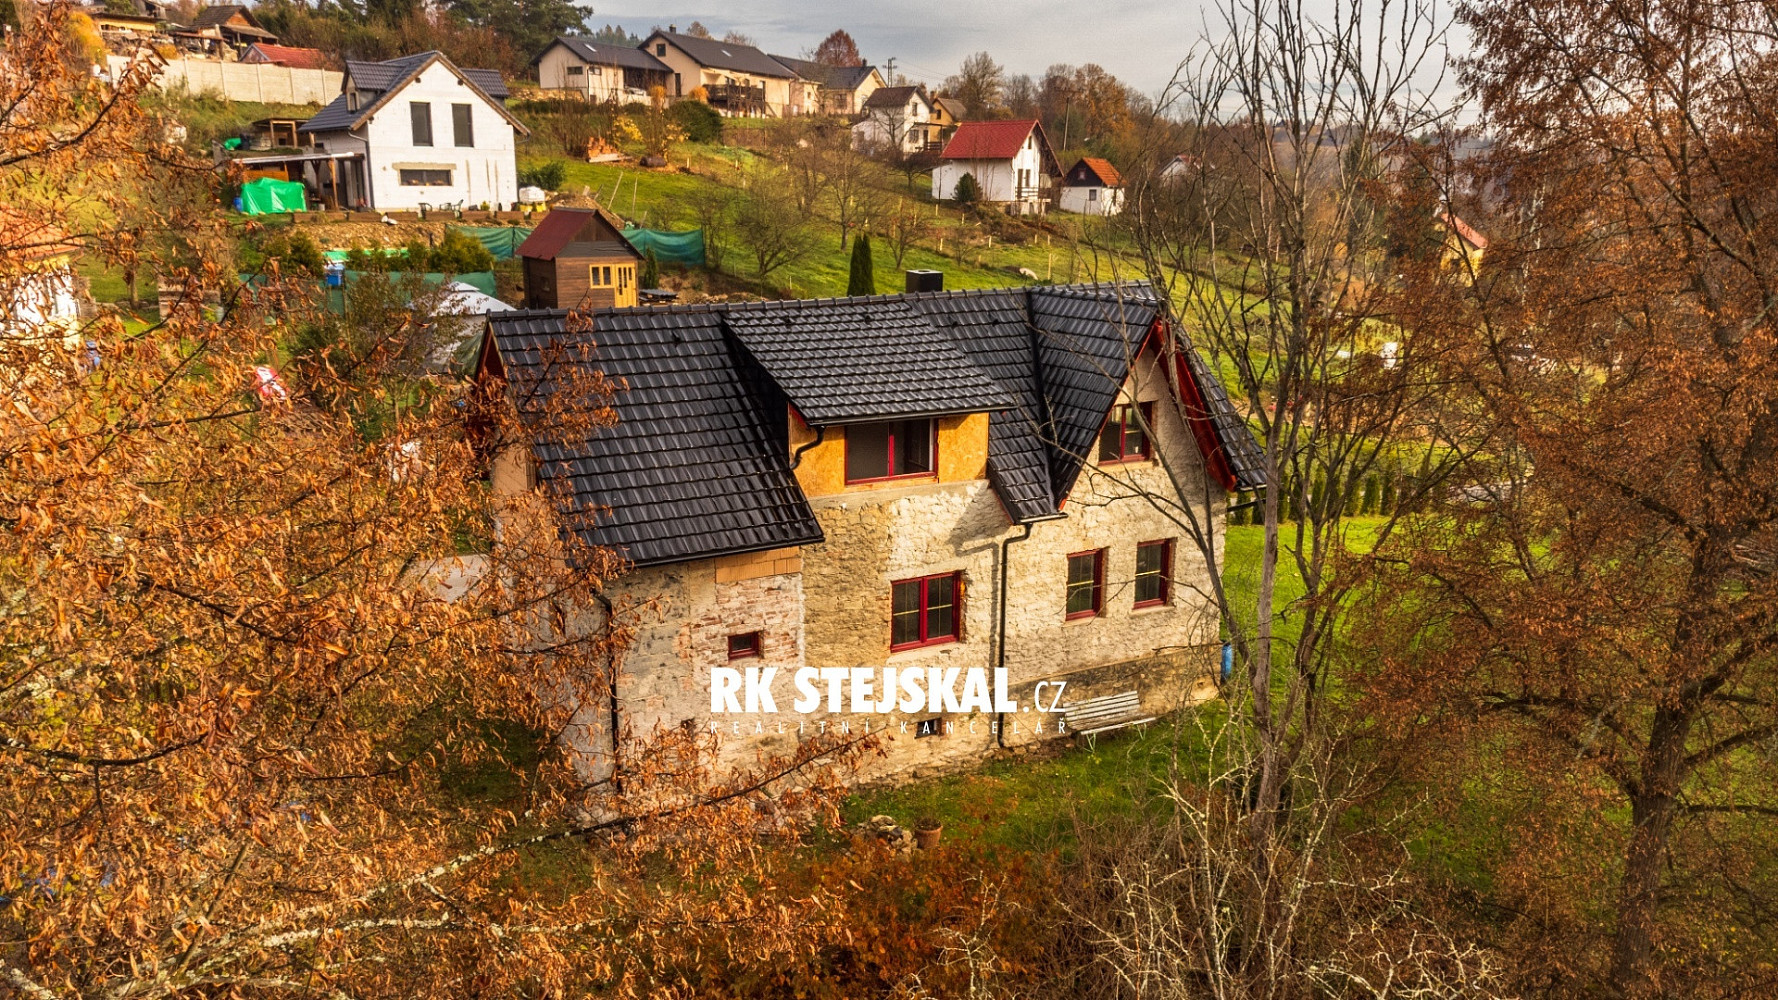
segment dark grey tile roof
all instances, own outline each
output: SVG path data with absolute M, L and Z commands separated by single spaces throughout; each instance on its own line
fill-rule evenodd
M 541 477 L 571 497 L 575 512 L 594 515 L 582 534 L 589 543 L 615 549 L 639 566 L 818 542 L 823 535 L 789 468 L 784 437 L 734 362 L 718 313 L 629 310 L 600 313 L 593 334 L 566 333 L 565 310 L 494 313 L 489 324 L 510 382 L 518 384 L 525 371 L 542 376 L 552 341 L 566 350 L 592 338 L 597 368 L 628 385 L 614 402 L 620 420 L 579 445 L 538 447 Z
M 355 128 L 374 112 L 378 101 L 383 95 L 404 85 L 424 68 L 433 57 L 445 58 L 437 51 L 429 51 L 380 62 L 347 61 L 345 74 L 361 92 L 359 110 L 348 110 L 345 93 L 338 96 L 317 114 L 299 127 L 301 132 L 324 132 Z M 497 103 L 509 97 L 509 90 L 499 70 L 457 67 L 457 71 Z
M 670 72 L 670 68 L 647 52 L 637 48 L 609 44 L 589 36 L 559 36 L 555 39 L 584 61 L 590 64 L 617 66 L 661 72 Z
M 299 126 L 299 131 L 310 132 L 325 132 L 349 129 L 356 126 L 362 112 L 348 110 L 346 96 L 342 93 L 314 116 Z
M 854 90 L 868 78 L 874 67 L 866 65 L 852 66 L 834 66 L 818 62 L 773 54 L 769 57 L 791 69 L 803 79 L 819 83 L 822 87 L 835 90 Z
M 912 86 L 881 87 L 871 93 L 864 103 L 865 108 L 876 108 L 897 109 L 905 107 L 910 98 L 921 93 L 919 88 Z
M 460 72 L 490 97 L 496 100 L 503 100 L 510 96 L 510 91 L 500 71 L 492 69 L 459 67 Z
M 619 425 L 566 452 L 546 454 L 545 473 L 568 478 L 578 510 L 611 509 L 587 535 L 596 544 L 618 547 L 639 564 L 671 562 L 813 541 L 821 537 L 786 460 L 786 402 L 816 425 L 947 412 L 989 412 L 988 480 L 1012 519 L 1022 523 L 1062 516 L 1057 508 L 1095 452 L 1099 431 L 1161 307 L 1146 284 L 1134 283 L 604 311 L 591 314 L 597 348 L 590 363 L 631 386 L 615 403 Z M 1180 350 L 1203 402 L 1213 456 L 1232 465 L 1240 489 L 1261 485 L 1257 446 L 1204 361 L 1182 336 Z M 489 320 L 501 357 L 515 366 L 534 365 L 546 337 L 568 338 L 565 310 L 498 314 Z
M 724 323 L 812 426 L 893 418 L 990 411 L 1011 406 L 1015 401 L 969 360 L 950 338 L 935 330 L 925 315 L 900 297 L 797 300 L 739 305 L 728 308 Z
M 664 38 L 684 51 L 703 66 L 779 78 L 795 78 L 796 72 L 754 47 L 658 30 L 649 36 L 650 40 L 656 37 Z M 644 48 L 649 44 L 649 40 L 644 40 Z

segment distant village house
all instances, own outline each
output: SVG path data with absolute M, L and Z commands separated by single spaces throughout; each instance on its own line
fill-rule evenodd
M 974 178 L 981 202 L 997 205 L 1014 214 L 1040 214 L 1044 210 L 1053 181 L 1062 175 L 1040 123 L 1036 120 L 963 122 L 942 149 L 941 162 L 932 173 L 932 196 L 939 200 L 956 200 L 958 184 L 966 173 Z
M 673 72 L 667 65 L 640 48 L 611 44 L 586 36 L 559 36 L 534 59 L 540 86 L 545 90 L 568 91 L 588 101 L 622 103 L 645 100 L 656 86 L 672 93 Z

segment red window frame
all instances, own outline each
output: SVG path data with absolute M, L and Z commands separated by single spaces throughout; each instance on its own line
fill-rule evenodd
M 1119 404 L 1112 409 L 1101 432 L 1099 462 L 1103 464 L 1114 464 L 1152 459 L 1153 449 L 1153 402 L 1141 402 L 1134 404 Z M 1141 437 L 1140 449 L 1133 452 L 1129 450 L 1129 440 L 1133 414 L 1139 412 L 1142 421 L 1135 426 Z M 1118 436 L 1118 455 L 1109 457 L 1104 453 L 1105 436 L 1115 425 Z
M 744 633 L 728 635 L 728 660 L 732 661 L 749 658 L 756 658 L 762 656 L 762 636 L 759 631 Z
M 845 440 L 845 453 L 842 457 L 844 480 L 847 485 L 936 478 L 938 462 L 938 444 L 937 421 L 929 418 L 921 421 L 927 425 L 929 438 L 929 456 L 932 469 L 928 471 L 853 479 L 850 475 L 850 451 L 852 444 L 851 427 L 847 428 Z M 885 424 L 891 428 L 888 435 L 888 467 L 892 469 L 896 466 L 896 436 L 894 428 L 911 420 L 873 422 L 869 424 L 851 425 L 861 427 Z
M 961 572 L 951 572 L 891 582 L 891 651 L 920 648 L 956 642 L 961 639 L 963 622 L 963 582 Z M 916 640 L 897 643 L 893 642 L 894 588 L 918 584 L 919 590 L 918 620 L 920 637 Z M 928 633 L 930 622 L 929 585 L 933 580 L 947 579 L 952 581 L 952 629 L 950 633 L 934 636 Z
M 1064 607 L 1066 620 L 1072 620 L 1096 617 L 1102 614 L 1105 549 L 1097 549 L 1071 553 L 1067 555 L 1069 575 L 1065 580 L 1065 590 Z M 1071 612 L 1067 612 L 1068 599 L 1076 589 L 1072 576 L 1073 560 L 1084 557 L 1093 557 L 1093 576 L 1091 584 L 1092 602 L 1090 609 Z
M 1139 594 L 1142 577 L 1141 558 L 1144 550 L 1159 548 L 1161 563 L 1158 571 L 1159 583 L 1159 596 L 1151 599 L 1136 599 L 1133 606 L 1139 608 L 1168 605 L 1171 595 L 1171 573 L 1173 562 L 1173 543 L 1171 539 L 1141 542 L 1137 546 L 1137 570 L 1134 591 Z

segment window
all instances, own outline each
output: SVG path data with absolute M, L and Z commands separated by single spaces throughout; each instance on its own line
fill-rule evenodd
M 1065 615 L 1068 620 L 1098 616 L 1101 610 L 1104 549 L 1072 554 L 1068 556 Z
M 1087 201 L 1091 202 L 1099 200 L 1099 190 L 1096 188 L 1088 188 L 1087 193 Z
M 454 141 L 456 147 L 474 147 L 472 108 L 471 104 L 452 104 L 452 113 Z
M 762 645 L 760 632 L 755 631 L 741 634 L 730 635 L 727 640 L 728 648 L 728 659 L 732 661 L 740 659 L 752 658 L 761 656 Z
M 566 72 L 568 76 L 580 76 L 584 75 L 584 67 L 580 66 L 572 65 L 566 68 Z
M 1136 571 L 1134 593 L 1134 606 L 1139 608 L 1167 604 L 1170 598 L 1170 582 L 1172 563 L 1172 542 L 1167 539 L 1140 543 L 1137 547 Z
M 1114 408 L 1101 433 L 1099 459 L 1103 463 L 1110 463 L 1148 459 L 1152 454 L 1152 441 L 1144 427 L 1152 425 L 1152 402 L 1134 405 L 1122 404 Z
M 602 76 L 602 67 L 596 65 L 591 67 L 591 75 L 596 76 Z
M 891 650 L 903 649 L 956 641 L 959 635 L 959 620 L 958 610 L 961 588 L 960 573 L 950 573 L 892 583 Z
M 596 265 L 589 265 L 589 284 L 598 287 L 609 287 L 612 283 L 612 267 Z
M 430 103 L 424 102 L 410 102 L 410 109 L 412 129 L 412 143 L 416 146 L 433 146 L 433 139 Z
M 657 43 L 655 47 L 655 55 L 658 57 L 664 57 L 666 54 L 666 43 Z
M 452 186 L 452 171 L 448 169 L 400 169 L 399 174 L 399 185 L 404 186 Z
M 347 92 L 346 99 L 347 108 L 350 112 L 359 110 L 359 95 L 357 91 L 353 90 Z
M 893 422 L 853 425 L 845 429 L 845 477 L 848 484 L 908 477 L 929 476 L 934 473 L 935 425 L 932 420 L 905 420 Z
M 933 717 L 921 720 L 916 724 L 915 739 L 944 735 L 944 725 L 942 717 Z

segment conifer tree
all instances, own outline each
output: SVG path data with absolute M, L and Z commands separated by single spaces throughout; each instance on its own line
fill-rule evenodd
M 868 234 L 860 234 L 854 242 L 850 265 L 850 275 L 847 295 L 852 296 L 866 296 L 876 294 L 872 254 Z

